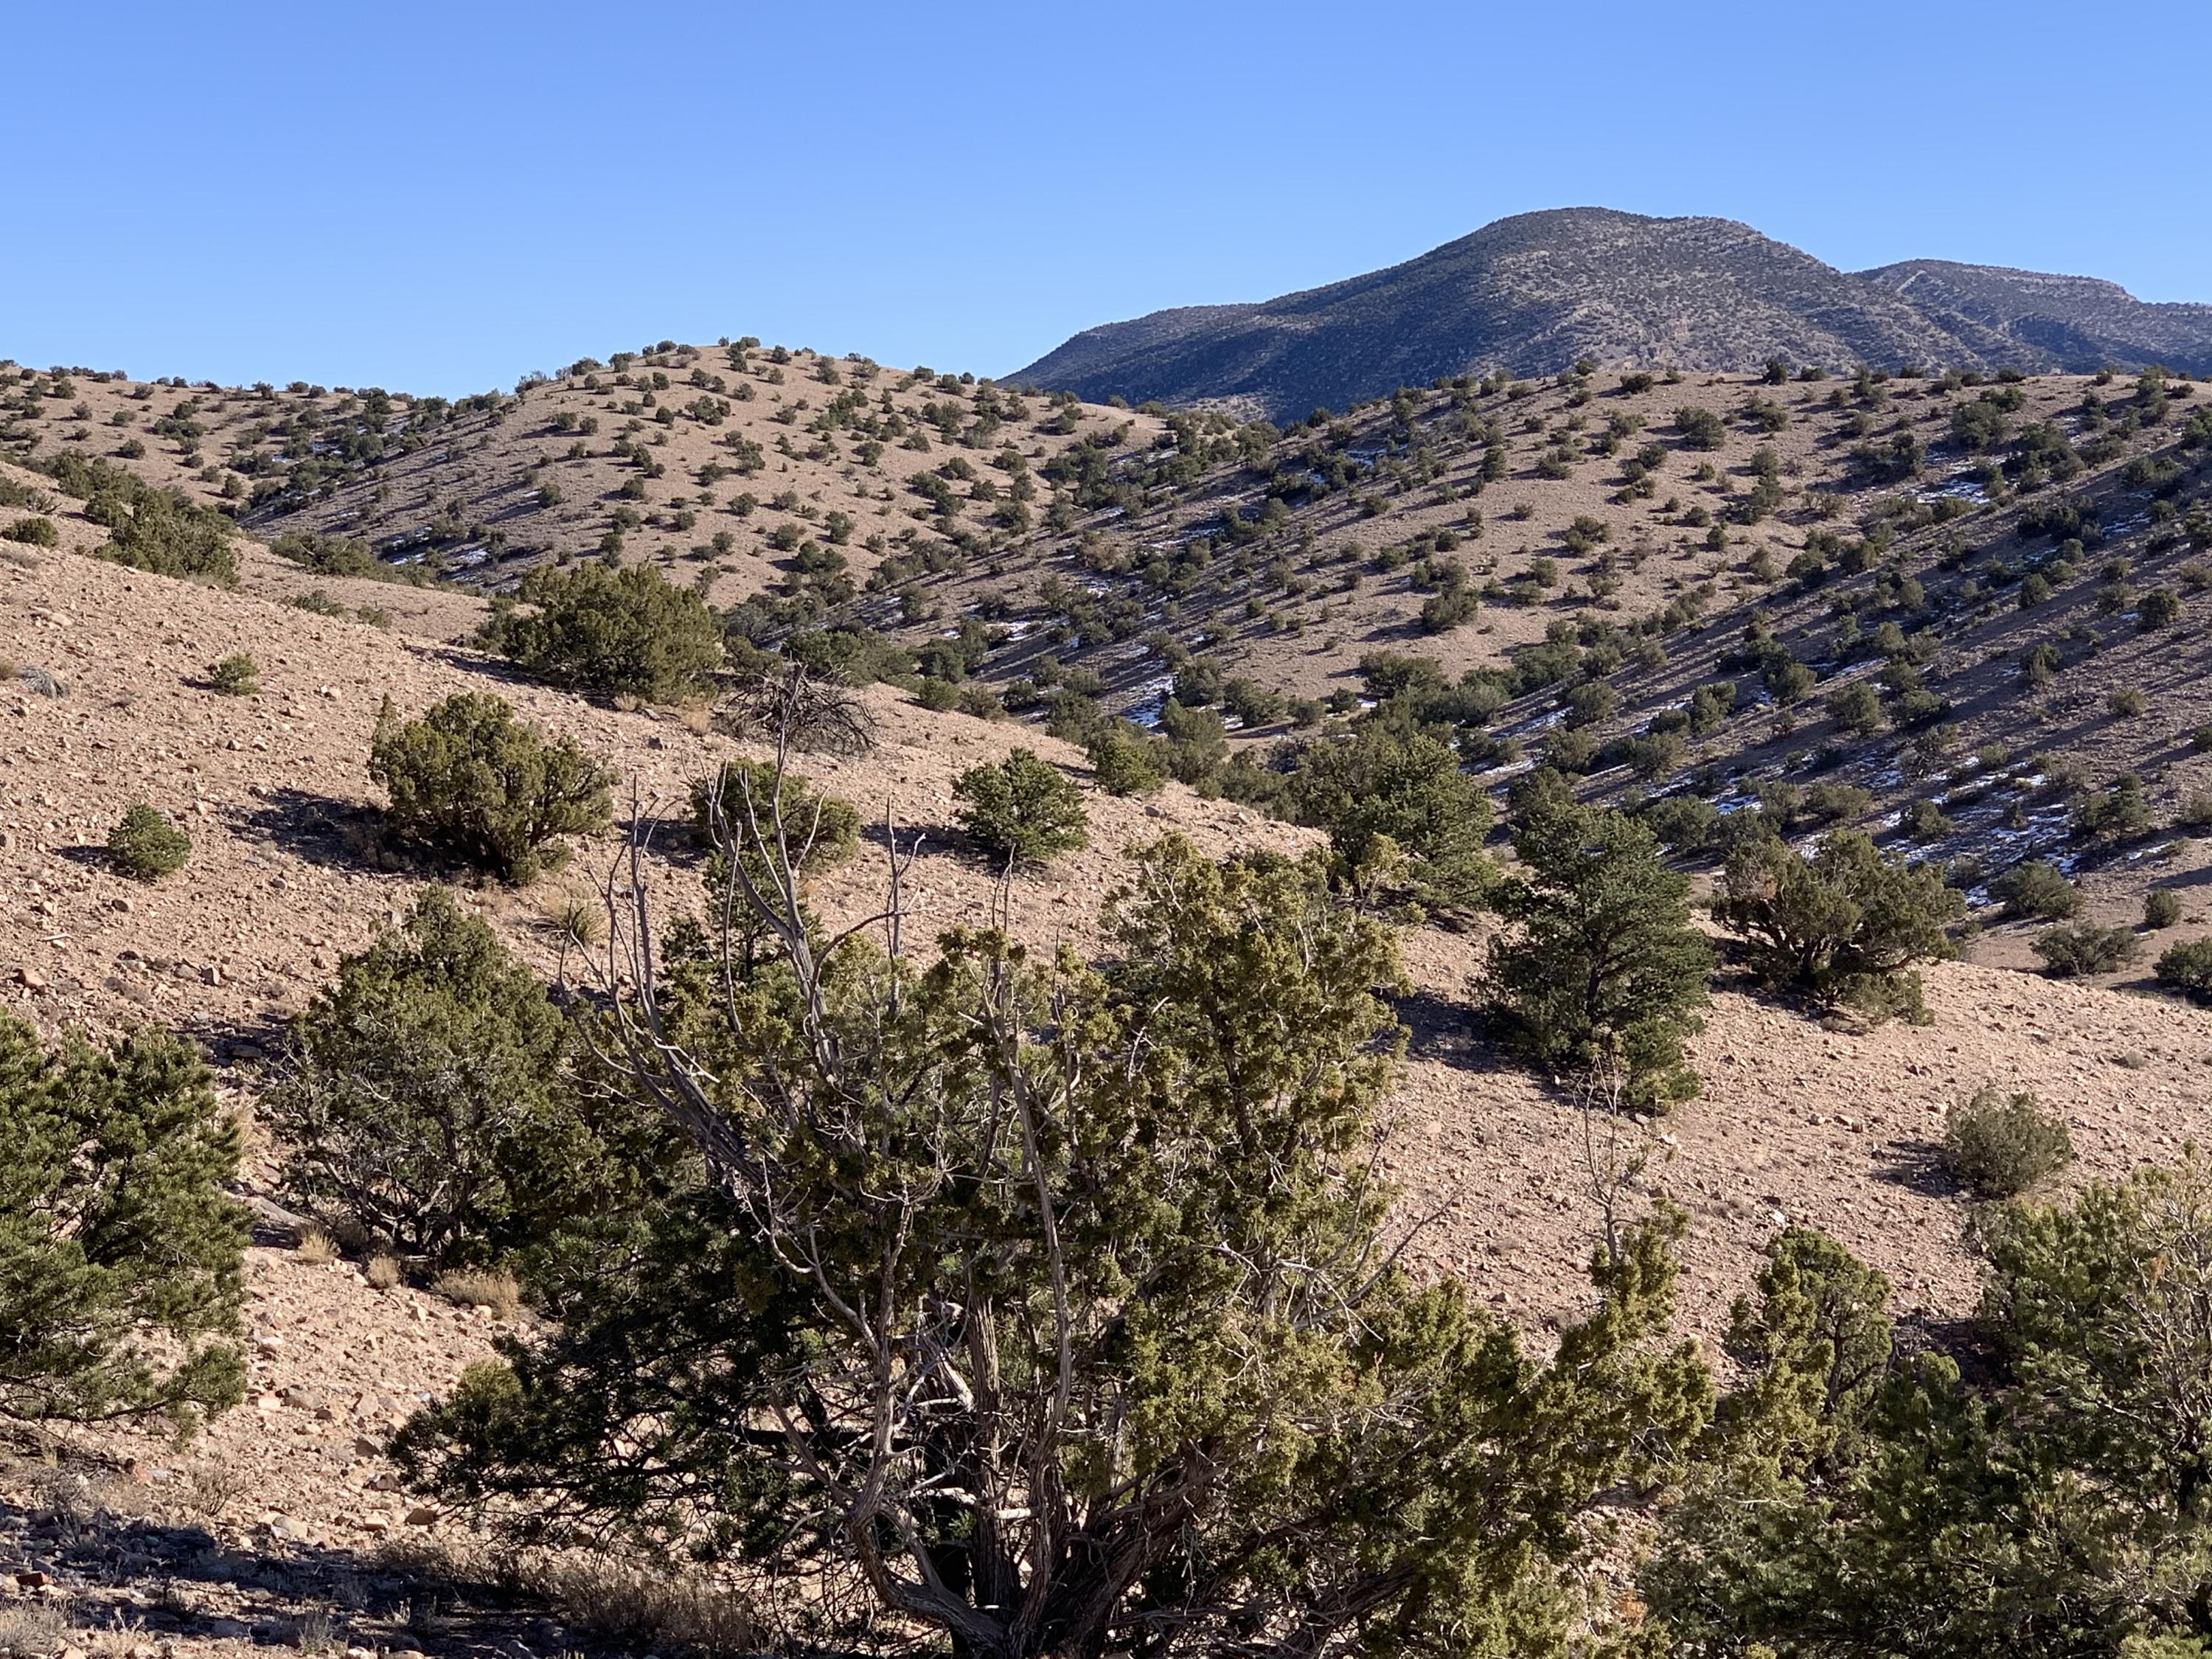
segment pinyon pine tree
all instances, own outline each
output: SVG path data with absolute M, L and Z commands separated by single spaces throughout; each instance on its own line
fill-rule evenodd
M 165 1033 L 142 1029 L 100 1046 L 72 1035 L 49 1054 L 27 1024 L 0 1012 L 0 1423 L 167 1417 L 184 1427 L 243 1398 L 244 1366 L 237 1347 L 246 1217 L 223 1189 L 238 1174 L 240 1133 L 218 1105 L 204 1065 L 183 1042 Z

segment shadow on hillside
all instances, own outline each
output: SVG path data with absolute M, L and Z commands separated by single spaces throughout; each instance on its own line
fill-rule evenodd
M 104 1468 L 67 1467 L 44 1478 L 51 1499 L 30 1507 L 0 1500 L 0 1552 L 46 1574 L 70 1626 L 155 1637 L 229 1641 L 307 1650 L 356 1645 L 381 1650 L 412 1649 L 452 1659 L 509 1659 L 572 1651 L 576 1642 L 550 1619 L 544 1604 L 448 1566 L 331 1546 L 284 1540 L 257 1528 L 265 1547 L 228 1542 L 198 1523 L 118 1515 L 101 1500 L 119 1485 Z
M 253 1066 L 280 1053 L 287 1034 L 288 1017 L 274 1010 L 257 1015 L 232 1018 L 198 1012 L 181 1022 L 180 1030 L 198 1041 L 221 1066 Z
M 1972 1316 L 1944 1316 L 1923 1310 L 1900 1314 L 1893 1323 L 1896 1351 L 1900 1357 L 1933 1352 L 1948 1357 L 1959 1366 L 1962 1382 L 1970 1387 L 1984 1387 L 2000 1381 L 2001 1359 L 1990 1348 L 1987 1334 Z
M 425 655 L 449 668 L 518 690 L 549 690 L 543 681 L 534 679 L 517 666 L 479 649 L 451 644 L 441 644 L 427 648 Z M 412 717 L 422 712 L 418 709 L 401 709 L 401 714 Z
M 373 849 L 380 814 L 373 809 L 308 791 L 281 787 L 264 792 L 258 805 L 234 817 L 234 827 L 243 838 L 261 841 L 315 865 L 377 867 Z
M 1964 1189 L 1943 1163 L 1942 1148 L 1938 1143 L 1922 1140 L 1895 1140 L 1881 1149 L 1874 1179 L 1927 1197 L 1948 1198 L 1959 1196 Z
M 1427 991 L 1417 991 L 1392 1003 L 1395 1013 L 1408 1032 L 1407 1058 L 1436 1062 L 1468 1072 L 1493 1073 L 1519 1069 L 1497 1042 L 1485 1038 L 1479 1018 L 1466 1007 Z
M 886 859 L 894 854 L 902 860 L 917 854 L 922 858 L 951 855 L 983 865 L 994 873 L 998 873 L 999 856 L 988 852 L 957 827 L 939 823 L 900 822 L 890 824 L 879 817 L 863 820 L 859 834 L 863 848 L 861 866 L 881 870 Z

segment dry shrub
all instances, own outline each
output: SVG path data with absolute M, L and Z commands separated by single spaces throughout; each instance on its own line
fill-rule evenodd
M 326 1264 L 337 1259 L 339 1254 L 338 1247 L 329 1232 L 319 1225 L 311 1224 L 301 1231 L 296 1248 L 296 1254 L 301 1261 L 313 1265 Z
M 389 1291 L 399 1285 L 404 1277 L 400 1265 L 396 1258 L 387 1254 L 380 1254 L 370 1258 L 365 1271 L 366 1280 L 372 1288 L 380 1291 Z
M 748 1606 L 726 1589 L 692 1577 L 659 1573 L 599 1557 L 562 1556 L 547 1560 L 529 1575 L 537 1591 L 552 1602 L 572 1626 L 623 1650 L 716 1656 L 757 1653 L 763 1645 L 762 1628 Z
M 196 1464 L 169 1500 L 172 1511 L 186 1521 L 206 1523 L 221 1520 L 244 1494 L 248 1482 L 245 1472 L 228 1462 L 212 1462 Z
M 502 1271 L 466 1268 L 452 1270 L 441 1274 L 432 1286 L 437 1294 L 459 1305 L 489 1308 L 501 1319 L 512 1318 L 520 1307 L 520 1291 L 514 1274 Z
M 66 1627 L 59 1610 L 41 1603 L 0 1603 L 0 1659 L 39 1659 L 62 1649 Z

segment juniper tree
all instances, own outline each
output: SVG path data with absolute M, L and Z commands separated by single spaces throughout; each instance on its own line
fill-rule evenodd
M 568 1066 L 572 1029 L 534 974 L 507 951 L 485 921 L 465 913 L 446 889 L 428 888 L 403 922 L 341 962 L 336 979 L 293 1020 L 284 1056 L 264 1109 L 285 1144 L 284 1179 L 295 1200 L 346 1219 L 403 1254 L 437 1266 L 504 1262 L 544 1241 L 556 1223 L 602 1197 L 603 1147 Z
M 1056 768 L 1028 749 L 1015 749 L 1002 762 L 981 764 L 963 773 L 955 781 L 954 793 L 963 801 L 959 811 L 962 827 L 979 847 L 1009 861 L 1039 864 L 1087 844 L 1087 817 L 1079 788 Z
M 652 1199 L 601 1218 L 550 1332 L 473 1370 L 399 1443 L 405 1468 L 459 1500 L 495 1498 L 526 1538 L 625 1537 L 708 1560 L 742 1557 L 790 1589 L 780 1607 L 809 1638 L 839 1642 L 880 1615 L 940 1634 L 967 1656 L 1161 1655 L 1175 1648 L 1306 1656 L 1387 1649 L 1565 1654 L 1582 1614 L 1563 1566 L 1583 1548 L 1586 1512 L 1698 1428 L 1710 1387 L 1693 1349 L 1666 1340 L 1680 1214 L 1662 1210 L 1595 1263 L 1600 1305 L 1541 1363 L 1449 1279 L 1420 1286 L 1399 1267 L 1370 1153 L 1401 1034 L 1379 993 L 1401 982 L 1389 933 L 1333 898 L 1327 860 L 1256 854 L 1214 864 L 1176 837 L 1143 849 L 1103 915 L 1103 958 L 1034 955 L 992 927 L 953 929 L 927 963 L 904 954 L 899 860 L 880 915 L 833 935 L 805 910 L 769 789 L 751 818 L 720 818 L 726 889 L 706 927 L 660 931 L 633 854 L 611 884 L 612 921 L 596 985 L 612 1025 L 607 1062 L 630 1095 L 681 1130 L 689 1162 L 660 1170 Z M 769 949 L 741 969 L 716 914 L 744 905 Z
M 1977 1375 L 1942 1352 L 1909 1352 L 1895 1342 L 1882 1309 L 1887 1285 L 1832 1243 L 1794 1230 L 1778 1240 L 1757 1303 L 1741 1305 L 1730 1340 L 1749 1382 L 1721 1411 L 1650 1556 L 1643 1589 L 1678 1651 L 1803 1656 L 1980 1659 L 1998 1653 L 2029 1659 L 2193 1659 L 2212 1644 L 2212 1485 L 2203 1402 L 2212 1391 L 2212 1347 L 2204 1336 L 2212 1296 L 2212 1171 L 2194 1155 L 2177 1168 L 2142 1170 L 2059 1204 L 1995 1206 L 1980 1221 L 1990 1275 L 1978 1316 Z
M 1690 921 L 1688 878 L 1667 869 L 1652 831 L 1616 811 L 1547 801 L 1515 825 L 1514 846 L 1523 871 L 1501 886 L 1494 902 L 1514 928 L 1492 942 L 1488 957 L 1492 1005 L 1515 1041 L 1540 1064 L 1559 1073 L 1608 1063 L 1622 1073 L 1625 1103 L 1644 1110 L 1663 1109 L 1695 1095 L 1698 1079 L 1685 1061 L 1683 1041 L 1698 1031 L 1713 963 L 1713 949 Z
M 1864 833 L 1833 831 L 1807 857 L 1771 836 L 1755 836 L 1736 846 L 1728 860 L 1713 906 L 1716 915 L 1745 938 L 1747 956 L 1770 984 L 1791 986 L 1832 1006 L 1848 1006 L 1875 1021 L 1899 1012 L 1925 1024 L 1918 977 L 1910 964 L 1954 954 L 1948 930 L 1965 915 L 1964 898 L 1930 865 L 1909 866 L 1900 856 L 1881 853 Z
M 481 631 L 481 644 L 546 682 L 602 697 L 625 695 L 665 702 L 703 691 L 723 653 L 720 625 L 701 596 L 643 564 L 612 570 L 594 563 L 564 571 L 542 568 L 526 578 L 517 593 L 521 605 L 501 600 Z
M 463 693 L 447 698 L 415 720 L 403 720 L 387 696 L 372 739 L 369 775 L 389 793 L 386 822 L 396 839 L 513 882 L 526 882 L 566 860 L 565 836 L 603 830 L 611 820 L 610 776 L 568 738 L 548 743 L 534 726 L 516 720 L 511 704 L 489 694 Z
M 1348 736 L 1317 740 L 1297 751 L 1289 787 L 1289 802 L 1298 821 L 1326 828 L 1346 873 L 1357 883 L 1364 872 L 1402 854 L 1404 863 L 1397 879 L 1407 897 L 1431 908 L 1459 911 L 1480 902 L 1495 881 L 1495 868 L 1481 849 L 1492 820 L 1488 794 L 1462 767 L 1451 746 L 1423 731 L 1398 732 L 1381 724 L 1366 724 Z

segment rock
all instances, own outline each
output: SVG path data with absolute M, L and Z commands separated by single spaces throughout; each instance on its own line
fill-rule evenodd
M 409 1510 L 404 1518 L 408 1526 L 427 1527 L 435 1524 L 440 1518 L 440 1513 L 435 1508 L 426 1505 L 417 1505 Z
M 381 1443 L 368 1436 L 359 1436 L 352 1442 L 352 1450 L 355 1456 L 366 1458 L 381 1455 L 383 1449 Z
M 46 988 L 50 982 L 46 976 L 35 969 L 23 965 L 15 970 L 15 976 L 16 982 L 29 989 L 35 990 Z
M 17 1586 L 22 1590 L 34 1590 L 44 1587 L 48 1582 L 46 1575 L 41 1571 L 31 1570 L 18 1570 L 14 1576 Z
M 292 1384 L 279 1390 L 279 1398 L 287 1405 L 299 1410 L 313 1412 L 325 1406 L 325 1395 L 319 1390 L 304 1385 Z
M 310 1530 L 305 1523 L 288 1516 L 279 1516 L 268 1523 L 270 1532 L 276 1538 L 288 1541 L 307 1541 Z

